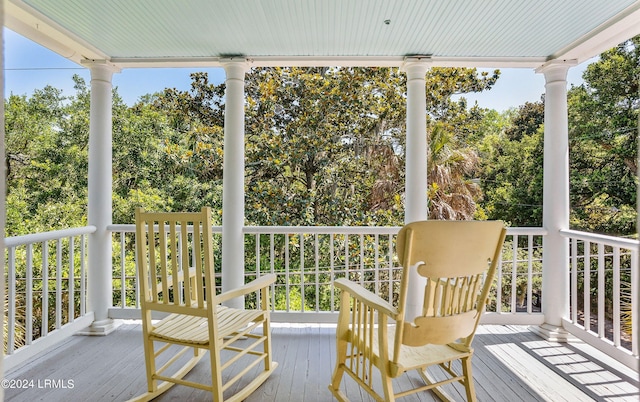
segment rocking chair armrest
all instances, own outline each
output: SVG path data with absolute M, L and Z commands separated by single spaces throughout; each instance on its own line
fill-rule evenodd
M 353 297 L 380 312 L 391 317 L 392 319 L 396 319 L 398 312 L 397 308 L 385 300 L 356 283 L 352 282 L 345 278 L 341 278 L 334 282 L 335 286 L 340 289 L 349 293 Z
M 251 293 L 259 290 L 265 288 L 275 282 L 276 278 L 276 274 L 267 274 L 256 279 L 240 287 L 221 293 L 215 297 L 216 303 L 221 303 L 231 299 Z

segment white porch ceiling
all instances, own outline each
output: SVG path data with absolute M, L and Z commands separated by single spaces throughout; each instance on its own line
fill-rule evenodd
M 640 0 L 321 0 L 5 0 L 5 26 L 79 63 L 84 59 L 105 59 L 121 67 L 217 66 L 222 58 L 241 56 L 252 59 L 256 65 L 400 65 L 407 55 L 431 55 L 435 66 L 536 67 L 552 59 L 583 61 L 635 35 L 640 34 Z

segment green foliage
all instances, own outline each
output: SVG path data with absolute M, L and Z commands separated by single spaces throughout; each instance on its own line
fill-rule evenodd
M 568 95 L 569 108 L 572 205 L 572 226 L 578 229 L 615 235 L 632 235 L 637 233 L 635 225 L 636 194 L 638 165 L 638 121 L 640 109 L 640 37 L 636 37 L 600 55 L 600 60 L 589 65 L 583 76 L 585 83 L 580 86 L 571 88 Z
M 481 179 L 485 197 L 482 206 L 489 219 L 501 219 L 516 227 L 529 226 L 538 227 L 542 225 L 543 149 L 543 128 L 544 106 L 542 102 L 527 103 L 516 110 L 508 113 L 509 124 L 503 125 L 501 131 L 490 133 L 484 137 L 479 145 L 483 157 Z

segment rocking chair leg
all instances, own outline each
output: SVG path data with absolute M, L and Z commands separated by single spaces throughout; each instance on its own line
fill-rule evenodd
M 395 395 L 393 389 L 392 383 L 392 379 L 385 370 L 380 370 L 380 372 L 382 379 L 382 385 L 385 398 L 385 402 L 394 402 L 395 400 Z
M 332 381 L 329 386 L 329 390 L 331 391 L 335 398 L 342 402 L 347 402 L 348 400 L 345 394 L 340 390 L 340 386 L 342 379 L 345 370 L 344 365 L 346 361 L 347 346 L 347 342 L 338 338 L 337 343 L 337 359 L 335 369 L 332 377 Z
M 476 397 L 472 374 L 472 370 L 471 357 L 466 358 L 462 359 L 462 364 L 463 374 L 465 378 L 465 384 L 464 382 L 467 397 L 467 401 L 472 402 L 476 402 Z

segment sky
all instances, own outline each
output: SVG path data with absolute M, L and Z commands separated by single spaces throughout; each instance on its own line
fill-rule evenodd
M 30 96 L 35 90 L 50 85 L 63 91 L 63 95 L 74 95 L 72 75 L 79 74 L 88 84 L 90 80 L 89 70 L 19 35 L 4 27 L 5 53 L 5 99 L 10 94 Z M 113 84 L 126 104 L 133 105 L 141 96 L 161 91 L 165 88 L 175 88 L 179 90 L 186 90 L 190 88 L 190 73 L 198 71 L 208 71 L 211 82 L 218 84 L 224 80 L 224 71 L 220 68 L 145 68 L 143 69 L 127 69 L 113 75 Z M 544 91 L 544 76 L 529 69 L 502 68 L 500 78 L 490 91 L 465 95 L 470 105 L 477 101 L 480 107 L 495 109 L 501 112 L 510 108 L 519 106 L 527 102 L 539 101 Z M 568 86 L 582 84 L 582 74 L 588 64 L 595 59 L 591 59 L 569 70 L 567 79 Z M 479 71 L 493 71 L 493 69 L 479 69 Z

